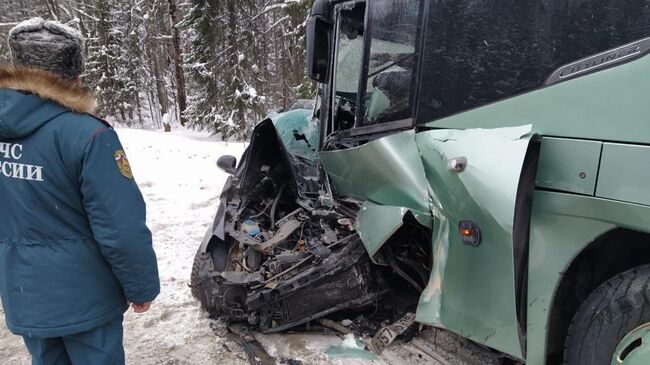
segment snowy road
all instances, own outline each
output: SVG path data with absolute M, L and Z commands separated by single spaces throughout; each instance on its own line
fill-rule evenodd
M 214 165 L 218 157 L 224 154 L 240 156 L 244 149 L 244 144 L 217 142 L 201 134 L 183 131 L 169 134 L 141 130 L 119 129 L 119 134 L 148 207 L 148 224 L 153 233 L 155 250 L 158 256 L 162 288 L 161 294 L 148 313 L 139 316 L 128 311 L 125 321 L 125 344 L 127 363 L 140 365 L 169 364 L 249 364 L 239 345 L 216 336 L 211 328 L 211 321 L 205 317 L 198 304 L 191 296 L 188 284 L 193 257 L 202 238 L 217 209 L 220 190 L 227 176 Z M 409 345 L 390 347 L 381 358 L 370 360 L 347 358 L 330 358 L 324 353 L 343 344 L 343 339 L 336 335 L 294 334 L 279 335 L 256 335 L 257 340 L 264 345 L 269 354 L 279 359 L 294 359 L 306 364 L 436 364 L 420 349 Z M 2 364 L 30 364 L 29 357 L 23 348 L 21 339 L 10 334 L 4 326 L 4 314 L 0 320 L 0 359 Z

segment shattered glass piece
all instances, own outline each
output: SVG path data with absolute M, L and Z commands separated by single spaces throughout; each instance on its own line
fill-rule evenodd
M 332 346 L 327 349 L 325 353 L 327 357 L 331 359 L 336 358 L 350 358 L 368 360 L 374 360 L 379 359 L 377 355 L 371 352 L 365 350 L 363 346 L 361 341 L 352 334 L 347 334 L 349 335 L 345 335 L 342 345 L 336 346 Z

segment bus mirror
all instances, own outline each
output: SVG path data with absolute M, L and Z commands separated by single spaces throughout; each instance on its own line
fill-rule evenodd
M 330 57 L 330 37 L 331 25 L 324 16 L 311 16 L 306 25 L 307 55 L 306 66 L 307 64 L 307 74 L 309 78 L 320 83 L 326 83 L 327 81 Z

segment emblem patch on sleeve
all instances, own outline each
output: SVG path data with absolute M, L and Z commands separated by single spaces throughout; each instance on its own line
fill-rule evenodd
M 118 168 L 121 174 L 125 177 L 129 179 L 133 179 L 133 176 L 131 168 L 128 160 L 124 151 L 125 150 L 118 150 L 114 152 L 114 154 L 115 160 Z

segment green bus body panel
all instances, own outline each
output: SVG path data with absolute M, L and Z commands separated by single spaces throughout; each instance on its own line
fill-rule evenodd
M 327 151 L 321 152 L 321 161 L 330 178 L 338 194 L 351 197 L 363 201 L 368 201 L 382 205 L 405 207 L 419 213 L 430 212 L 428 188 L 425 175 L 417 148 L 414 142 L 415 138 L 413 130 L 403 132 L 391 135 L 354 148 L 336 151 Z
M 650 128 L 648 128 L 648 118 L 650 114 L 650 104 L 647 99 L 650 94 L 650 56 L 646 56 L 635 61 L 511 98 L 439 120 L 427 122 L 424 126 L 438 128 L 492 128 L 532 124 L 533 132 L 545 136 L 552 136 L 632 143 L 650 143 Z
M 646 56 L 631 62 L 425 124 L 430 130 L 418 133 L 407 131 L 388 136 L 358 147 L 337 151 L 321 152 L 321 160 L 337 193 L 375 204 L 362 220 L 359 230 L 369 251 L 375 253 L 403 222 L 402 208 L 421 214 L 431 213 L 433 219 L 433 267 L 430 282 L 421 297 L 417 312 L 417 321 L 446 328 L 468 338 L 519 358 L 523 356 L 517 329 L 512 232 L 514 205 L 521 167 L 531 134 L 554 137 L 554 141 L 544 138 L 538 180 L 538 187 L 569 192 L 535 191 L 530 233 L 526 347 L 526 363 L 534 365 L 545 365 L 549 317 L 558 285 L 574 259 L 595 239 L 612 228 L 621 227 L 647 232 L 650 225 L 650 206 L 650 193 L 644 185 L 650 178 L 650 171 L 646 168 L 650 147 L 621 145 L 615 143 L 650 144 L 650 129 L 647 125 L 650 114 L 650 57 Z M 458 233 L 458 221 L 462 220 L 474 220 L 481 227 L 482 241 L 477 248 L 463 244 Z M 467 157 L 467 169 L 459 173 L 448 171 L 448 158 Z M 517 126 L 530 125 L 528 134 Z M 509 138 L 504 127 L 514 127 Z M 386 214 L 384 221 L 375 219 L 382 212 Z M 544 144 L 553 149 L 544 151 Z
M 529 125 L 511 128 L 460 130 L 437 130 L 418 133 L 407 131 L 388 136 L 354 148 L 321 152 L 321 160 L 338 194 L 351 197 L 365 202 L 358 216 L 358 231 L 371 257 L 402 226 L 405 215 L 410 211 L 421 224 L 427 226 L 427 216 L 433 221 L 433 266 L 431 278 L 420 300 L 417 312 L 418 321 L 448 329 L 476 341 L 519 358 L 523 356 L 518 330 L 515 303 L 514 262 L 512 237 L 515 202 L 521 169 L 531 136 Z M 474 220 L 481 228 L 482 242 L 477 248 L 463 243 L 458 232 L 459 220 Z M 468 166 L 461 172 L 448 171 L 448 159 L 465 156 Z
M 546 365 L 547 337 L 547 327 L 554 297 L 563 276 L 575 258 L 596 238 L 618 226 L 639 231 L 647 231 L 650 226 L 650 207 L 592 197 L 555 192 L 537 191 L 534 195 L 530 237 L 530 250 L 528 292 L 527 359 L 527 364 L 538 365 Z
M 515 304 L 514 255 L 512 238 L 515 204 L 521 170 L 530 139 L 530 126 L 513 128 L 460 130 L 437 130 L 418 133 L 416 139 L 423 161 L 426 174 L 433 193 L 433 206 L 437 227 L 434 240 L 434 265 L 430 282 L 421 297 L 417 314 L 418 321 L 446 328 L 475 341 L 520 358 L 523 356 L 519 338 Z M 461 241 L 458 224 L 460 220 L 471 220 L 481 228 L 481 243 L 475 247 Z M 463 156 L 466 160 L 466 168 L 461 172 L 449 171 L 448 160 Z
M 648 123 L 650 108 L 647 98 L 650 93 L 650 55 L 628 63 L 487 105 L 452 116 L 422 124 L 424 127 L 444 129 L 495 128 L 531 124 L 533 133 L 545 136 L 614 142 L 650 144 L 650 129 Z M 603 233 L 620 226 L 647 232 L 650 225 L 650 210 L 646 206 L 586 196 L 538 191 L 535 195 L 535 206 L 531 223 L 528 289 L 527 364 L 546 365 L 546 354 L 548 317 L 557 286 L 573 259 L 593 240 Z M 648 171 L 641 171 L 633 166 L 642 166 L 644 152 L 630 150 L 616 151 L 608 146 L 607 159 L 601 167 L 603 181 L 598 180 L 594 193 L 614 199 L 633 201 L 648 204 L 648 190 L 638 193 L 643 183 L 648 181 Z M 546 178 L 555 176 L 553 184 L 562 184 L 562 189 L 589 194 L 589 185 L 580 185 L 565 179 L 575 161 L 567 161 L 566 164 L 540 166 Z M 588 152 L 580 158 L 589 166 L 594 166 Z M 618 159 L 626 156 L 632 159 L 629 163 Z M 629 179 L 632 189 L 627 189 Z M 494 275 L 493 280 L 503 280 Z M 622 180 L 621 173 L 628 177 Z
M 369 255 L 374 261 L 374 257 L 379 250 L 383 245 L 389 239 L 403 226 L 404 220 L 407 214 L 411 213 L 418 222 L 429 229 L 433 229 L 433 223 L 430 214 L 423 214 L 412 211 L 404 207 L 387 206 L 379 205 L 369 202 L 365 202 L 359 212 L 356 224 L 356 229 Z
M 313 110 L 298 109 L 278 114 L 270 118 L 285 148 L 290 155 L 298 156 L 311 161 L 318 161 L 319 135 L 318 119 L 312 119 Z
M 598 184 L 596 194 L 599 197 L 636 203 L 650 205 L 650 190 L 649 186 L 650 178 L 650 167 L 647 162 L 650 161 L 650 147 L 608 143 L 604 143 L 601 164 L 598 179 Z
M 594 196 L 596 185 L 602 142 L 559 138 L 544 137 L 542 141 L 536 180 L 536 186 L 554 190 Z

